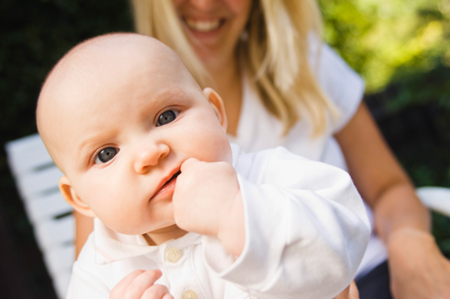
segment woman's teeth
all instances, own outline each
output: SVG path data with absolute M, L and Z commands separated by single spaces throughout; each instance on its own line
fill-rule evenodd
M 208 21 L 200 21 L 198 20 L 186 19 L 186 23 L 189 28 L 200 32 L 207 32 L 215 30 L 220 27 L 220 20 Z

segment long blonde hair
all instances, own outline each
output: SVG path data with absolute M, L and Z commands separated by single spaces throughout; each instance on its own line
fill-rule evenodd
M 322 33 L 322 25 L 320 13 L 315 0 L 253 0 L 253 5 L 246 28 L 246 38 L 242 38 L 238 43 L 238 52 L 250 82 L 254 85 L 266 109 L 283 123 L 285 135 L 302 116 L 308 116 L 313 125 L 312 136 L 317 136 L 325 131 L 330 114 L 334 119 L 338 114 L 337 109 L 327 98 L 318 85 L 309 62 L 309 56 L 313 54 L 310 45 L 312 39 L 320 46 Z M 195 53 L 184 33 L 172 2 L 167 0 L 131 0 L 133 5 L 136 29 L 138 33 L 155 37 L 176 51 L 201 87 L 215 85 L 202 63 Z M 300 116 L 300 111 L 308 111 Z M 317 53 L 321 50 L 318 46 Z

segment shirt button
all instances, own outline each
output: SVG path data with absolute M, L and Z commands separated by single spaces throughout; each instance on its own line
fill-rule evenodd
M 180 250 L 178 248 L 172 247 L 166 251 L 166 258 L 169 262 L 174 263 L 178 262 L 182 256 L 182 254 Z
M 198 299 L 198 298 L 197 294 L 193 291 L 192 290 L 188 290 L 184 292 L 182 296 L 182 299 Z

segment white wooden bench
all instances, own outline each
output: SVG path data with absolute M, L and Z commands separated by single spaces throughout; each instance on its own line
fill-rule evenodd
M 17 188 L 22 199 L 28 217 L 33 226 L 37 243 L 42 253 L 48 271 L 52 279 L 55 290 L 59 298 L 65 298 L 75 255 L 74 239 L 75 235 L 75 227 L 71 206 L 66 203 L 59 192 L 58 181 L 62 174 L 52 161 L 38 134 L 7 143 L 6 150 L 11 171 L 16 181 Z
M 38 244 L 43 254 L 46 266 L 51 277 L 58 297 L 64 298 L 66 294 L 70 277 L 75 254 L 74 244 L 75 232 L 74 220 L 71 207 L 65 202 L 59 192 L 58 181 L 62 174 L 53 163 L 38 134 L 6 143 L 9 164 L 16 181 L 17 187 L 24 203 L 27 215 L 34 227 L 35 236 Z M 423 187 L 417 189 L 418 196 L 428 208 L 446 215 L 450 216 L 450 189 L 437 187 Z

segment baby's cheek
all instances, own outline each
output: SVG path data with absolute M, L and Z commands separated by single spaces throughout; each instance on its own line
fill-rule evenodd
M 117 198 L 115 195 L 117 191 L 107 185 L 106 186 L 95 180 L 87 181 L 83 184 L 82 193 L 80 197 L 89 207 L 96 215 L 99 219 L 100 218 L 104 223 L 108 215 L 114 215 L 119 208 Z
M 211 161 L 232 163 L 232 156 L 230 144 L 226 135 L 216 135 L 214 142 L 211 143 L 210 148 L 209 150 L 212 156 Z
M 199 125 L 198 129 L 187 131 L 185 136 L 189 136 L 189 142 L 184 143 L 190 146 L 190 150 L 193 154 L 192 156 L 202 161 L 213 162 L 222 161 L 231 163 L 232 161 L 231 148 L 228 139 L 224 130 L 217 121 L 207 125 Z

